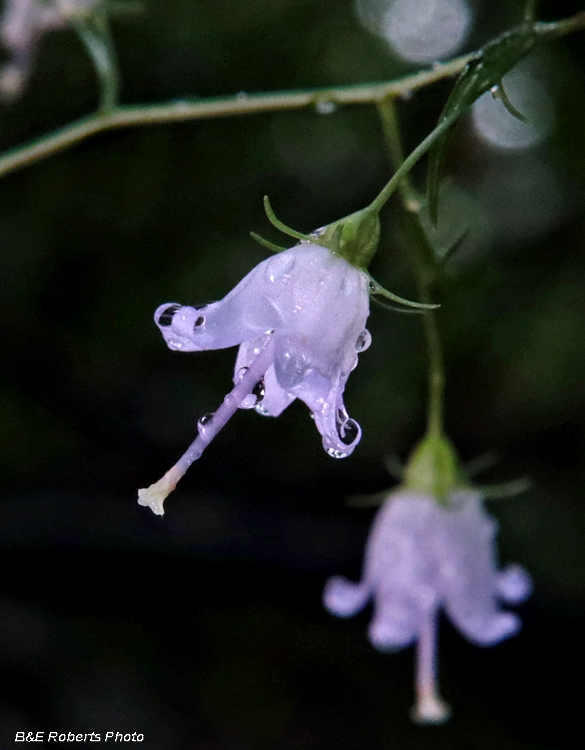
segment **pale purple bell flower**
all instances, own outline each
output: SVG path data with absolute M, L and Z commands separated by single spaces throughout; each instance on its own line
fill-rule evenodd
M 364 608 L 369 600 L 373 601 L 373 616 L 369 628 L 369 639 L 376 648 L 389 651 L 399 649 L 417 642 L 416 704 L 413 710 L 413 720 L 423 723 L 440 723 L 450 716 L 449 706 L 439 696 L 436 671 L 436 629 L 439 610 L 443 609 L 451 621 L 467 639 L 480 646 L 493 645 L 516 633 L 521 625 L 518 615 L 501 610 L 500 602 L 515 604 L 527 598 L 531 591 L 531 581 L 527 572 L 519 565 L 508 565 L 500 571 L 497 566 L 495 539 L 498 524 L 485 510 L 480 494 L 472 489 L 458 489 L 450 494 L 447 503 L 441 505 L 431 496 L 412 490 L 400 489 L 390 494 L 376 516 L 367 544 L 362 581 L 354 583 L 342 577 L 333 577 L 326 584 L 323 597 L 325 608 L 338 617 L 350 617 Z
M 41 38 L 45 32 L 65 28 L 76 15 L 88 15 L 100 0 L 6 0 L 0 20 L 0 43 L 11 54 L 11 59 L 0 71 L 0 95 L 10 99 L 20 94 L 27 81 L 37 48 Z
M 159 483 L 139 492 L 139 502 L 162 515 L 162 502 L 191 463 L 199 457 L 205 448 L 238 408 L 255 409 L 259 414 L 276 417 L 297 398 L 306 403 L 322 436 L 323 448 L 334 458 L 349 456 L 361 438 L 360 425 L 348 416 L 342 399 L 349 373 L 357 366 L 358 353 L 368 348 L 372 339 L 365 327 L 369 311 L 370 280 L 367 274 L 323 246 L 309 242 L 302 243 L 261 262 L 223 300 L 199 307 L 167 303 L 156 309 L 155 320 L 169 348 L 183 353 L 239 346 L 234 371 L 234 388 L 215 413 L 200 420 L 199 435 L 187 452 Z

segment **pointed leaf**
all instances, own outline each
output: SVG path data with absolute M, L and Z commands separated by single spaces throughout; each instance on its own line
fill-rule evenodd
M 439 123 L 449 119 L 459 119 L 481 95 L 500 83 L 503 76 L 533 48 L 537 37 L 533 24 L 527 23 L 509 31 L 489 43 L 472 58 L 461 73 L 439 118 Z M 439 178 L 450 132 L 445 133 L 431 148 L 429 159 L 428 186 L 428 202 L 431 219 L 436 226 L 438 210 Z

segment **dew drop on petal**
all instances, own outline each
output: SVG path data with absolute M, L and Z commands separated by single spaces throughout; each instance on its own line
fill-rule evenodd
M 244 366 L 239 369 L 236 376 L 236 382 L 240 382 L 244 376 L 245 374 L 249 369 L 249 367 Z
M 198 421 L 198 430 L 201 436 L 205 437 L 208 432 L 214 417 L 214 413 L 210 413 L 202 416 Z
M 254 406 L 257 406 L 264 398 L 266 391 L 264 381 L 265 380 L 261 379 L 255 385 L 252 389 L 251 393 L 256 399 Z
M 167 327 L 172 324 L 172 320 L 176 312 L 180 309 L 181 305 L 173 304 L 164 309 L 160 315 L 158 319 L 158 325 L 163 327 Z
M 356 341 L 355 347 L 357 352 L 362 352 L 366 350 L 370 347 L 372 339 L 371 335 L 367 329 L 364 329 L 359 335 Z
M 347 457 L 348 454 L 342 451 L 331 447 L 326 449 L 326 453 L 327 452 L 329 456 L 339 459 Z
M 183 348 L 183 344 L 181 341 L 174 339 L 170 339 L 167 343 L 168 347 L 172 350 L 179 350 Z
M 269 410 L 261 404 L 256 404 L 255 409 L 255 410 L 259 415 L 264 416 L 269 416 Z

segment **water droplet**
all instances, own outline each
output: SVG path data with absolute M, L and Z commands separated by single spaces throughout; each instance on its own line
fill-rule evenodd
M 405 89 L 400 93 L 399 97 L 403 100 L 407 101 L 413 98 L 413 91 L 409 89 Z
M 348 454 L 340 450 L 330 447 L 332 448 L 327 448 L 326 451 L 327 452 L 329 456 L 339 459 L 347 457 Z
M 369 280 L 368 285 L 369 294 L 375 294 L 377 290 L 377 286 L 374 282 L 370 281 Z
M 315 109 L 318 114 L 332 114 L 339 108 L 335 101 L 323 99 L 315 102 Z
M 236 377 L 236 382 L 240 382 L 244 376 L 245 374 L 249 369 L 249 367 L 241 367 L 238 371 Z
M 269 412 L 268 409 L 261 404 L 257 404 L 254 408 L 257 413 L 262 416 L 269 416 Z
M 167 343 L 168 347 L 172 350 L 179 350 L 183 348 L 183 344 L 180 340 L 170 339 Z
M 224 398 L 224 403 L 227 405 L 232 405 L 235 401 L 235 399 L 232 393 L 228 393 Z
M 348 446 L 353 444 L 359 439 L 360 433 L 360 426 L 356 421 L 349 417 L 344 407 L 338 409 L 336 416 L 336 425 L 338 434 L 341 442 Z
M 160 315 L 158 319 L 158 325 L 163 327 L 167 327 L 172 324 L 172 320 L 175 314 L 181 307 L 181 305 L 173 304 L 164 309 Z
M 254 406 L 257 406 L 264 398 L 266 391 L 264 381 L 265 380 L 261 379 L 255 385 L 251 391 L 251 395 L 253 395 L 256 399 Z
M 200 327 L 204 324 L 205 320 L 204 316 L 199 316 L 195 321 L 193 327 L 195 329 Z
M 237 93 L 236 98 L 239 101 L 245 101 L 248 99 L 248 95 L 246 92 L 242 91 L 241 91 Z
M 276 330 L 272 328 L 265 331 L 265 334 L 268 335 L 272 335 L 275 331 Z
M 372 339 L 371 335 L 367 329 L 364 329 L 359 335 L 356 341 L 355 348 L 357 352 L 362 352 L 368 349 L 371 344 Z
M 198 428 L 199 434 L 203 437 L 207 437 L 209 433 L 212 426 L 214 416 L 213 412 L 208 414 L 204 415 L 198 420 Z

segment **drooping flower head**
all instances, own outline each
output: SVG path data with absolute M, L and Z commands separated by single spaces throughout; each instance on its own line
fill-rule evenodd
M 10 52 L 11 59 L 0 72 L 0 93 L 7 98 L 13 98 L 21 92 L 29 76 L 38 44 L 44 33 L 66 27 L 73 17 L 90 13 L 101 0 L 7 0 L 0 21 L 0 40 L 4 48 Z
M 370 252 L 377 243 L 379 227 L 376 216 L 334 224 L 310 236 L 299 235 L 301 243 L 260 263 L 222 300 L 198 308 L 166 302 L 155 311 L 155 320 L 169 348 L 183 353 L 239 346 L 234 371 L 234 387 L 216 412 L 200 419 L 198 437 L 177 464 L 157 483 L 139 492 L 139 503 L 162 515 L 162 503 L 191 463 L 200 457 L 205 448 L 238 408 L 255 409 L 259 414 L 276 417 L 297 398 L 308 406 L 321 435 L 324 449 L 333 457 L 340 458 L 350 455 L 362 436 L 359 424 L 348 416 L 343 399 L 344 388 L 350 373 L 357 365 L 359 353 L 368 348 L 372 339 L 365 326 L 369 311 L 369 295 L 381 291 L 366 271 L 348 260 L 348 248 L 357 249 L 357 256 L 363 260 L 365 244 Z M 356 224 L 361 228 L 361 234 L 355 232 Z
M 367 544 L 362 579 L 358 584 L 338 576 L 328 580 L 324 592 L 324 605 L 332 613 L 341 617 L 351 617 L 372 601 L 373 615 L 369 628 L 369 639 L 374 646 L 383 651 L 396 650 L 417 642 L 417 702 L 413 711 L 414 720 L 424 723 L 439 723 L 449 718 L 449 708 L 439 696 L 436 677 L 436 633 L 438 612 L 442 610 L 466 638 L 480 646 L 493 645 L 517 632 L 521 625 L 516 614 L 501 610 L 500 603 L 518 604 L 530 594 L 531 584 L 528 574 L 517 564 L 498 570 L 495 540 L 497 525 L 485 510 L 480 493 L 470 487 L 451 490 L 445 498 L 404 486 L 388 494 L 374 521 Z

